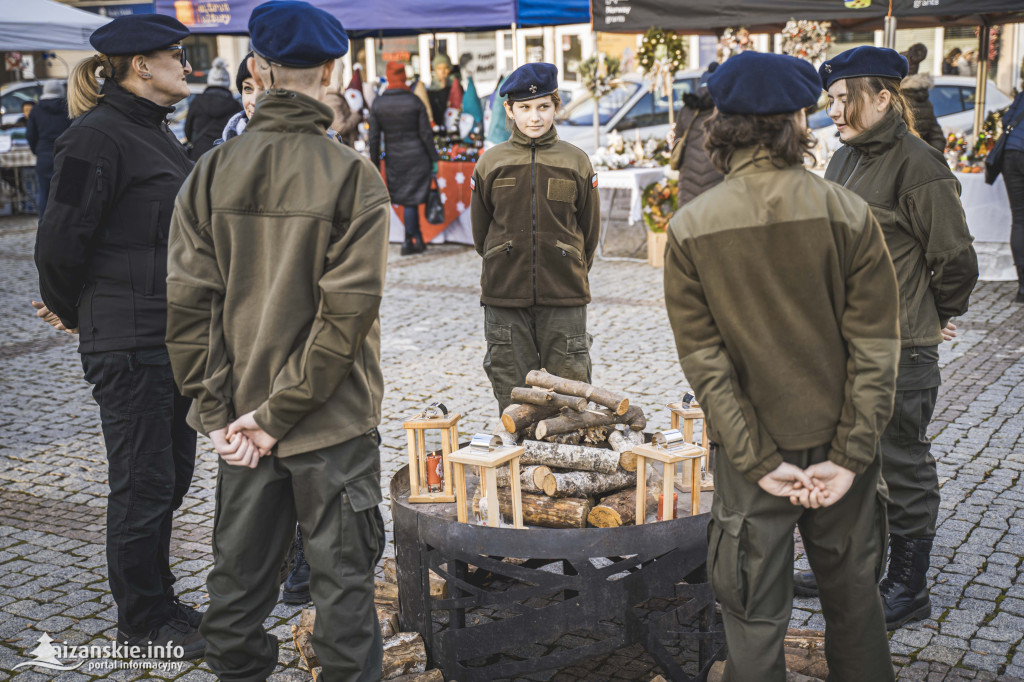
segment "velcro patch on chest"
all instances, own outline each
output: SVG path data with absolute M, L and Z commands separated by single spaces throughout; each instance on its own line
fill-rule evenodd
M 574 203 L 576 198 L 577 186 L 573 180 L 554 178 L 548 179 L 547 196 L 548 200 Z
M 513 187 L 516 185 L 516 179 L 517 178 L 513 177 L 496 178 L 492 184 L 492 188 Z

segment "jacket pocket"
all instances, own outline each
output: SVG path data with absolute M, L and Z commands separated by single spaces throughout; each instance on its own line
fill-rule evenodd
M 485 260 L 489 259 L 498 254 L 504 251 L 511 253 L 512 245 L 511 241 L 507 241 L 492 247 L 486 250 L 483 256 Z
M 572 180 L 555 178 L 549 178 L 547 189 L 547 198 L 550 200 L 570 203 L 574 203 L 576 199 L 577 187 L 576 182 Z
M 563 256 L 572 256 L 581 261 L 582 263 L 582 254 L 580 250 L 573 246 L 557 239 L 555 246 L 561 250 Z
M 708 526 L 708 560 L 709 578 L 714 594 L 723 607 L 737 614 L 746 614 L 749 587 L 745 571 L 746 552 L 744 546 L 744 516 L 723 506 L 713 515 Z

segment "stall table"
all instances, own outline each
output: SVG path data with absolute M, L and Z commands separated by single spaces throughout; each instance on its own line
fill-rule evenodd
M 609 224 L 616 194 L 621 190 L 628 190 L 630 194 L 629 211 L 627 224 L 631 226 L 639 222 L 642 229 L 646 234 L 646 224 L 642 221 L 643 199 L 643 190 L 651 184 L 663 180 L 665 176 L 665 167 L 653 167 L 631 168 L 598 172 L 599 190 L 610 190 L 609 199 L 609 209 L 604 217 L 599 244 L 598 257 L 604 260 L 635 261 L 647 262 L 647 258 L 616 257 L 604 255 L 604 245 L 609 229 Z
M 35 181 L 34 169 L 37 162 L 35 155 L 27 148 L 16 148 L 0 153 L 0 168 L 13 169 L 13 193 L 11 197 L 12 213 L 19 213 L 25 211 L 32 211 L 35 207 L 34 189 L 25 187 L 29 180 Z M 28 172 L 22 171 L 27 168 L 32 170 Z

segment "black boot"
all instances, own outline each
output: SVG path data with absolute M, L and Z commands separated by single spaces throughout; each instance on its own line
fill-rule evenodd
M 1018 288 L 1015 300 L 1016 303 L 1024 303 L 1024 266 L 1016 266 L 1016 268 L 1018 279 Z
M 296 528 L 294 566 L 283 584 L 282 595 L 282 602 L 294 605 L 307 603 L 312 599 L 309 588 L 310 576 L 310 568 L 304 556 L 304 549 L 300 530 Z
M 420 252 L 417 248 L 414 239 L 412 235 L 407 235 L 401 249 L 401 255 L 404 256 L 416 254 Z
M 416 249 L 416 253 L 420 253 L 425 252 L 427 248 L 426 244 L 423 239 L 421 231 L 418 228 L 413 236 L 413 243 Z
M 810 569 L 805 571 L 799 571 L 794 573 L 794 591 L 796 595 L 804 597 L 818 597 L 818 588 L 815 576 Z
M 931 605 L 927 585 L 927 573 L 930 563 L 931 539 L 910 538 L 892 535 L 890 539 L 890 556 L 888 573 L 879 585 L 883 606 L 887 630 L 893 630 L 899 628 L 908 621 L 928 618 L 931 613 Z

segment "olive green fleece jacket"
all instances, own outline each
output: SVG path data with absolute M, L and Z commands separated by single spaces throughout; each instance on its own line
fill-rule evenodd
M 978 263 L 960 200 L 960 184 L 948 167 L 942 154 L 908 130 L 900 115 L 891 109 L 879 123 L 848 141 L 831 159 L 824 177 L 842 185 L 867 201 L 881 226 L 896 270 L 900 296 L 900 332 L 903 347 L 938 345 L 942 341 L 941 330 L 951 318 L 965 313 L 979 274 Z
M 278 440 L 276 456 L 293 455 L 345 442 L 378 426 L 383 389 L 378 311 L 384 285 L 390 208 L 387 190 L 374 166 L 348 147 L 331 143 L 325 133 L 334 116 L 331 108 L 305 95 L 278 89 L 263 95 L 245 132 L 203 155 L 177 197 L 169 238 L 167 344 L 176 381 L 184 395 L 195 398 L 188 422 L 204 434 L 223 427 L 238 416 L 254 410 L 257 424 Z
M 588 274 L 593 262 L 600 233 L 600 205 L 596 177 L 588 156 L 580 149 L 559 139 L 554 127 L 538 139 L 531 139 L 515 128 L 510 139 L 488 150 L 476 165 L 472 178 L 471 220 L 475 249 L 483 258 L 481 281 L 481 304 L 506 307 L 527 307 L 535 305 L 562 307 L 585 305 L 591 301 Z
M 753 484 L 784 461 L 778 450 L 798 450 L 829 444 L 829 460 L 858 474 L 876 457 L 876 443 L 892 412 L 899 351 L 897 282 L 879 225 L 865 202 L 851 192 L 822 179 L 798 165 L 777 169 L 764 152 L 738 149 L 731 159 L 731 171 L 723 182 L 679 209 L 669 224 L 664 276 L 666 305 L 682 368 L 707 416 L 709 432 L 740 472 Z

